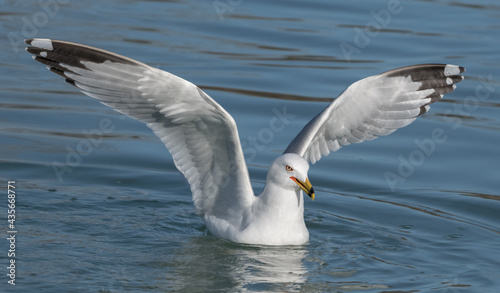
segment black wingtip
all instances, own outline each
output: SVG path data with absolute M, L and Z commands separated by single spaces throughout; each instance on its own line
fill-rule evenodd
M 66 79 L 65 81 L 69 84 L 73 86 L 78 87 L 73 79 L 66 78 Z

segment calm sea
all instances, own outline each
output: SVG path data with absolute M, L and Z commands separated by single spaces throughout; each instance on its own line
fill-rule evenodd
M 498 292 L 500 287 L 500 60 L 500 4 L 494 0 L 397 1 L 294 1 L 207 0 L 203 1 L 65 0 L 2 0 L 0 16 L 2 54 L 0 60 L 0 292 L 447 292 Z M 451 63 L 467 67 L 466 80 L 414 124 L 371 142 L 347 146 L 311 167 L 309 177 L 317 191 L 315 202 L 306 198 L 305 216 L 311 237 L 308 246 L 270 248 L 229 243 L 208 235 L 203 223 L 195 214 L 188 185 L 177 171 L 167 150 L 145 125 L 121 115 L 82 94 L 32 60 L 24 50 L 22 39 L 33 37 L 60 39 L 107 49 L 174 73 L 202 87 L 236 119 L 255 191 L 261 191 L 270 162 L 281 153 L 298 131 L 348 85 L 364 77 L 402 66 L 421 63 Z M 8 221 L 8 180 L 16 199 L 14 228 Z M 274 132 L 269 124 L 278 113 L 286 113 L 290 118 L 285 127 Z M 15 286 L 8 283 L 11 262 L 15 259 Z M 88 148 L 88 134 L 101 132 Z M 445 139 L 432 139 L 437 130 Z M 103 121 L 112 127 L 102 130 Z

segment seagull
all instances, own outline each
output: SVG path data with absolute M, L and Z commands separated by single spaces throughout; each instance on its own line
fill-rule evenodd
M 359 80 L 346 89 L 302 129 L 281 155 L 271 163 L 262 194 L 256 196 L 253 192 L 235 121 L 229 113 L 197 86 L 175 75 L 140 62 L 108 51 L 76 43 L 47 39 L 35 38 L 24 40 L 29 46 L 25 49 L 33 55 L 34 60 L 46 65 L 49 70 L 59 75 L 82 92 L 119 112 L 143 122 L 160 138 L 172 156 L 175 166 L 184 176 L 189 184 L 196 212 L 204 222 L 209 232 L 217 237 L 237 243 L 257 245 L 303 245 L 309 242 L 309 233 L 304 220 L 304 193 L 314 200 L 315 192 L 308 178 L 309 165 L 346 145 L 371 140 L 390 133 L 413 122 L 416 118 L 429 110 L 429 106 L 456 88 L 455 84 L 463 80 L 464 67 L 447 64 L 419 64 L 395 69 Z

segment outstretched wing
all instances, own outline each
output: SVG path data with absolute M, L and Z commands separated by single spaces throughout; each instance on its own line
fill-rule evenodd
M 183 173 L 190 186 L 197 213 L 226 218 L 228 211 L 238 207 L 248 207 L 254 199 L 248 173 L 234 120 L 221 106 L 195 85 L 170 73 L 154 68 L 132 59 L 99 49 L 74 43 L 45 39 L 30 39 L 25 41 L 30 46 L 26 50 L 34 55 L 34 60 L 44 64 L 53 72 L 65 78 L 68 83 L 77 87 L 85 94 L 122 113 L 146 123 L 167 147 L 178 170 Z
M 466 70 L 460 66 L 441 64 L 422 64 L 395 69 L 375 76 L 371 76 L 356 82 L 350 86 L 324 110 L 307 124 L 288 146 L 284 153 L 297 153 L 313 164 L 323 156 L 335 151 L 345 145 L 353 143 L 358 143 L 392 133 L 397 129 L 408 125 L 429 109 L 429 105 L 441 99 L 443 95 L 454 90 L 457 83 L 463 80 L 463 76 L 459 75 Z

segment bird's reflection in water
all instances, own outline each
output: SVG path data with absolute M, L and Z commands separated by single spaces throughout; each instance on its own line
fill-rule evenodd
M 176 284 L 174 289 L 185 292 L 215 291 L 220 290 L 231 292 L 259 291 L 294 292 L 301 291 L 302 286 L 306 281 L 307 271 L 303 264 L 303 260 L 308 255 L 307 246 L 256 246 L 242 245 L 231 243 L 211 237 L 195 237 L 189 243 L 177 251 L 175 260 L 178 270 L 166 278 Z

